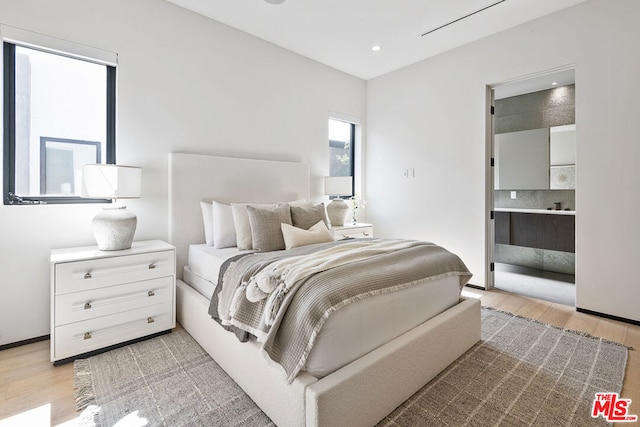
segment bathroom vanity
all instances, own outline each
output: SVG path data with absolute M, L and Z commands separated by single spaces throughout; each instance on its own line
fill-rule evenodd
M 566 252 L 575 253 L 575 211 L 535 209 L 500 208 L 495 208 L 495 243 L 509 245 Z

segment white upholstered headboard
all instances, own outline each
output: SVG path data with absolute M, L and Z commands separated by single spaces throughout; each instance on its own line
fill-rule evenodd
M 204 243 L 204 232 L 200 202 L 215 200 L 222 203 L 241 202 L 266 203 L 304 199 L 309 199 L 309 165 L 300 163 L 220 157 L 180 153 L 169 153 L 169 242 L 177 248 L 177 277 L 182 279 L 183 269 L 187 262 L 189 244 Z

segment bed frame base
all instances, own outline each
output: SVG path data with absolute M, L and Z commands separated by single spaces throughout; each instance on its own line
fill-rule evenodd
M 322 379 L 318 379 L 302 371 L 290 385 L 286 383 L 284 371 L 261 355 L 255 342 L 241 343 L 230 333 L 221 328 L 208 314 L 208 300 L 182 281 L 178 279 L 177 294 L 177 320 L 213 358 L 278 426 L 370 426 L 375 425 L 480 340 L 480 301 L 476 299 L 463 299 L 455 306 Z M 253 351 L 246 347 L 255 347 Z

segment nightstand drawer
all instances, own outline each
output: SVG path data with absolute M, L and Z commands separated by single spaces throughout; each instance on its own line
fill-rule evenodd
M 55 345 L 53 359 L 58 360 L 99 349 L 140 337 L 171 329 L 175 326 L 173 313 L 174 309 L 172 301 L 122 313 L 92 319 L 61 326 L 55 328 Z
M 173 251 L 160 251 L 126 256 L 118 256 L 55 264 L 55 294 L 57 295 L 94 289 L 108 286 L 173 275 L 175 271 L 175 256 Z
M 173 300 L 173 276 L 166 277 L 121 285 L 80 292 L 59 295 L 55 296 L 55 325 L 59 326 L 70 323 L 108 315 Z

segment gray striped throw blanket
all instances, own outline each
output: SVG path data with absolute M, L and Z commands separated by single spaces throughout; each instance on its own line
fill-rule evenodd
M 304 366 L 318 334 L 329 315 L 344 306 L 368 297 L 420 285 L 426 285 L 434 279 L 454 275 L 459 277 L 461 289 L 472 275 L 458 256 L 432 243 L 411 240 L 371 239 L 352 239 L 304 246 L 288 250 L 240 255 L 225 262 L 221 269 L 217 287 L 208 312 L 222 325 L 235 331 L 241 339 L 246 339 L 248 334 L 254 335 L 261 344 L 265 354 L 283 367 L 290 383 Z

